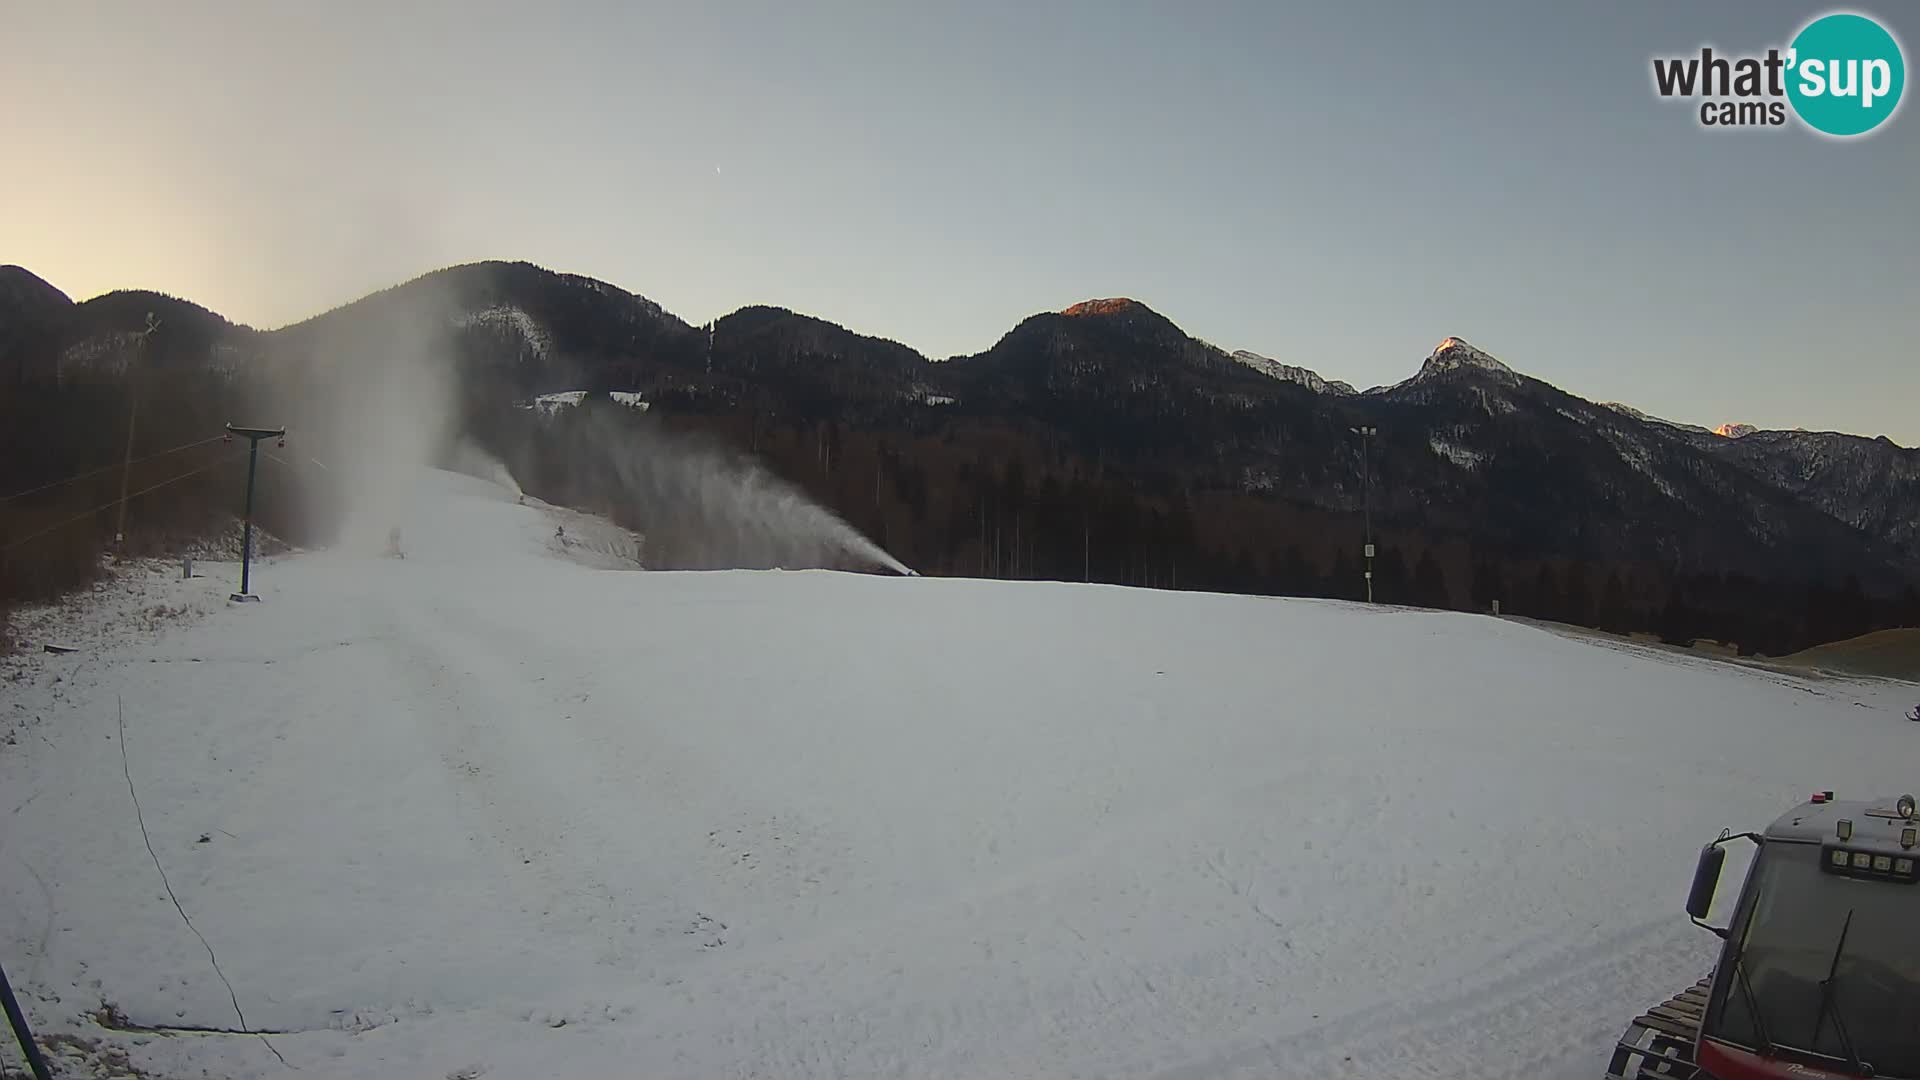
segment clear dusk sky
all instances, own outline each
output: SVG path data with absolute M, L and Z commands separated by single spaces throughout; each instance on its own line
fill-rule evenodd
M 80 300 L 121 286 L 162 289 L 258 327 L 279 326 L 446 264 L 514 258 L 610 280 L 696 323 L 749 303 L 776 303 L 906 343 L 934 357 L 984 350 L 1023 316 L 1095 296 L 1134 296 L 1213 344 L 1256 351 L 1364 386 L 1405 378 L 1439 339 L 1453 333 L 1564 389 L 1686 421 L 1832 428 L 1920 443 L 1920 114 L 1911 102 L 1867 139 L 1831 141 L 1800 127 L 1704 131 L 1694 103 L 1658 99 L 1649 70 L 1654 55 L 1764 52 L 1831 7 L 1786 3 L 1174 2 L 890 3 L 109 3 L 0 1 L 0 263 L 21 263 Z M 1920 6 L 1861 6 L 1902 40 L 1910 69 L 1920 40 Z

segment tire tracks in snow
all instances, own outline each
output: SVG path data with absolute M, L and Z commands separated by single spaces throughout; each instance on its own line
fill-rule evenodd
M 418 706 L 408 710 L 425 743 L 437 750 L 464 816 L 481 826 L 473 839 L 501 869 L 502 890 L 549 934 L 590 941 L 596 962 L 617 967 L 647 967 L 660 957 L 662 942 L 678 945 L 672 922 L 680 913 L 668 898 L 643 890 L 637 870 L 663 854 L 638 848 L 625 833 L 602 820 L 605 807 L 591 795 L 619 782 L 605 773 L 612 754 L 585 736 L 569 712 L 584 701 L 570 690 L 549 644 L 519 634 L 501 640 L 502 629 L 481 612 L 438 606 L 395 614 L 398 675 Z M 522 671 L 546 673 L 530 683 Z
M 1161 1080 L 1197 1080 L 1227 1076 L 1307 1075 L 1331 1077 L 1456 1077 L 1466 1075 L 1493 1080 L 1549 1077 L 1597 1075 L 1604 1065 L 1605 1032 L 1624 1026 L 1644 1005 L 1621 1005 L 1624 986 L 1667 985 L 1690 929 L 1663 918 L 1618 931 L 1586 945 L 1557 950 L 1504 973 L 1469 979 L 1452 991 L 1413 989 L 1401 996 L 1402 1003 L 1364 1008 L 1220 1056 L 1212 1056 L 1152 1074 Z M 1501 1059 L 1499 1047 L 1536 1048 L 1534 1053 Z M 1573 1056 L 1591 1045 L 1593 1060 Z

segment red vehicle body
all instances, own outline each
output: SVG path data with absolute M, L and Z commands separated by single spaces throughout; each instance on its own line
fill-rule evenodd
M 1920 841 L 1914 796 L 1844 803 L 1821 791 L 1758 834 L 1724 835 L 1702 851 L 1687 906 L 1691 919 L 1725 939 L 1712 975 L 1634 1020 L 1617 1046 L 1606 1076 L 1622 1078 L 1710 1078 L 1714 1080 L 1773 1080 L 1874 1076 L 1920 1080 Z M 1748 841 L 1757 847 L 1726 926 L 1708 924 L 1728 843 Z

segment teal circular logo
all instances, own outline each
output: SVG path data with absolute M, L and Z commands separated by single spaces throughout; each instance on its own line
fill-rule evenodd
M 1807 125 L 1825 134 L 1842 137 L 1865 134 L 1882 124 L 1896 111 L 1904 88 L 1904 59 L 1898 41 L 1875 20 L 1853 13 L 1833 13 L 1815 20 L 1803 28 L 1790 44 L 1786 93 L 1796 113 Z

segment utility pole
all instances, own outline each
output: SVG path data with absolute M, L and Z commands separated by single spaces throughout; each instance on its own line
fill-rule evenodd
M 230 423 L 226 424 L 227 442 L 237 435 L 249 439 L 249 466 L 247 478 L 243 540 L 243 561 L 239 592 L 230 595 L 230 600 L 241 602 L 257 602 L 260 598 L 249 592 L 253 502 L 259 445 L 262 439 L 277 438 L 280 446 L 285 447 L 285 428 L 272 429 L 236 427 Z
M 1362 445 L 1363 499 L 1363 555 L 1365 567 L 1364 574 L 1367 602 L 1373 602 L 1372 569 L 1375 547 L 1371 535 L 1370 474 L 1370 440 L 1379 433 L 1376 426 L 1350 427 L 1351 431 L 1361 436 Z
M 128 371 L 129 405 L 128 427 L 123 462 L 123 475 L 121 495 L 119 500 L 115 538 L 116 547 L 124 543 L 124 530 L 137 411 L 139 371 L 142 367 L 149 338 L 161 325 L 152 312 L 146 314 L 146 328 L 139 336 L 139 343 L 134 361 L 130 365 Z

